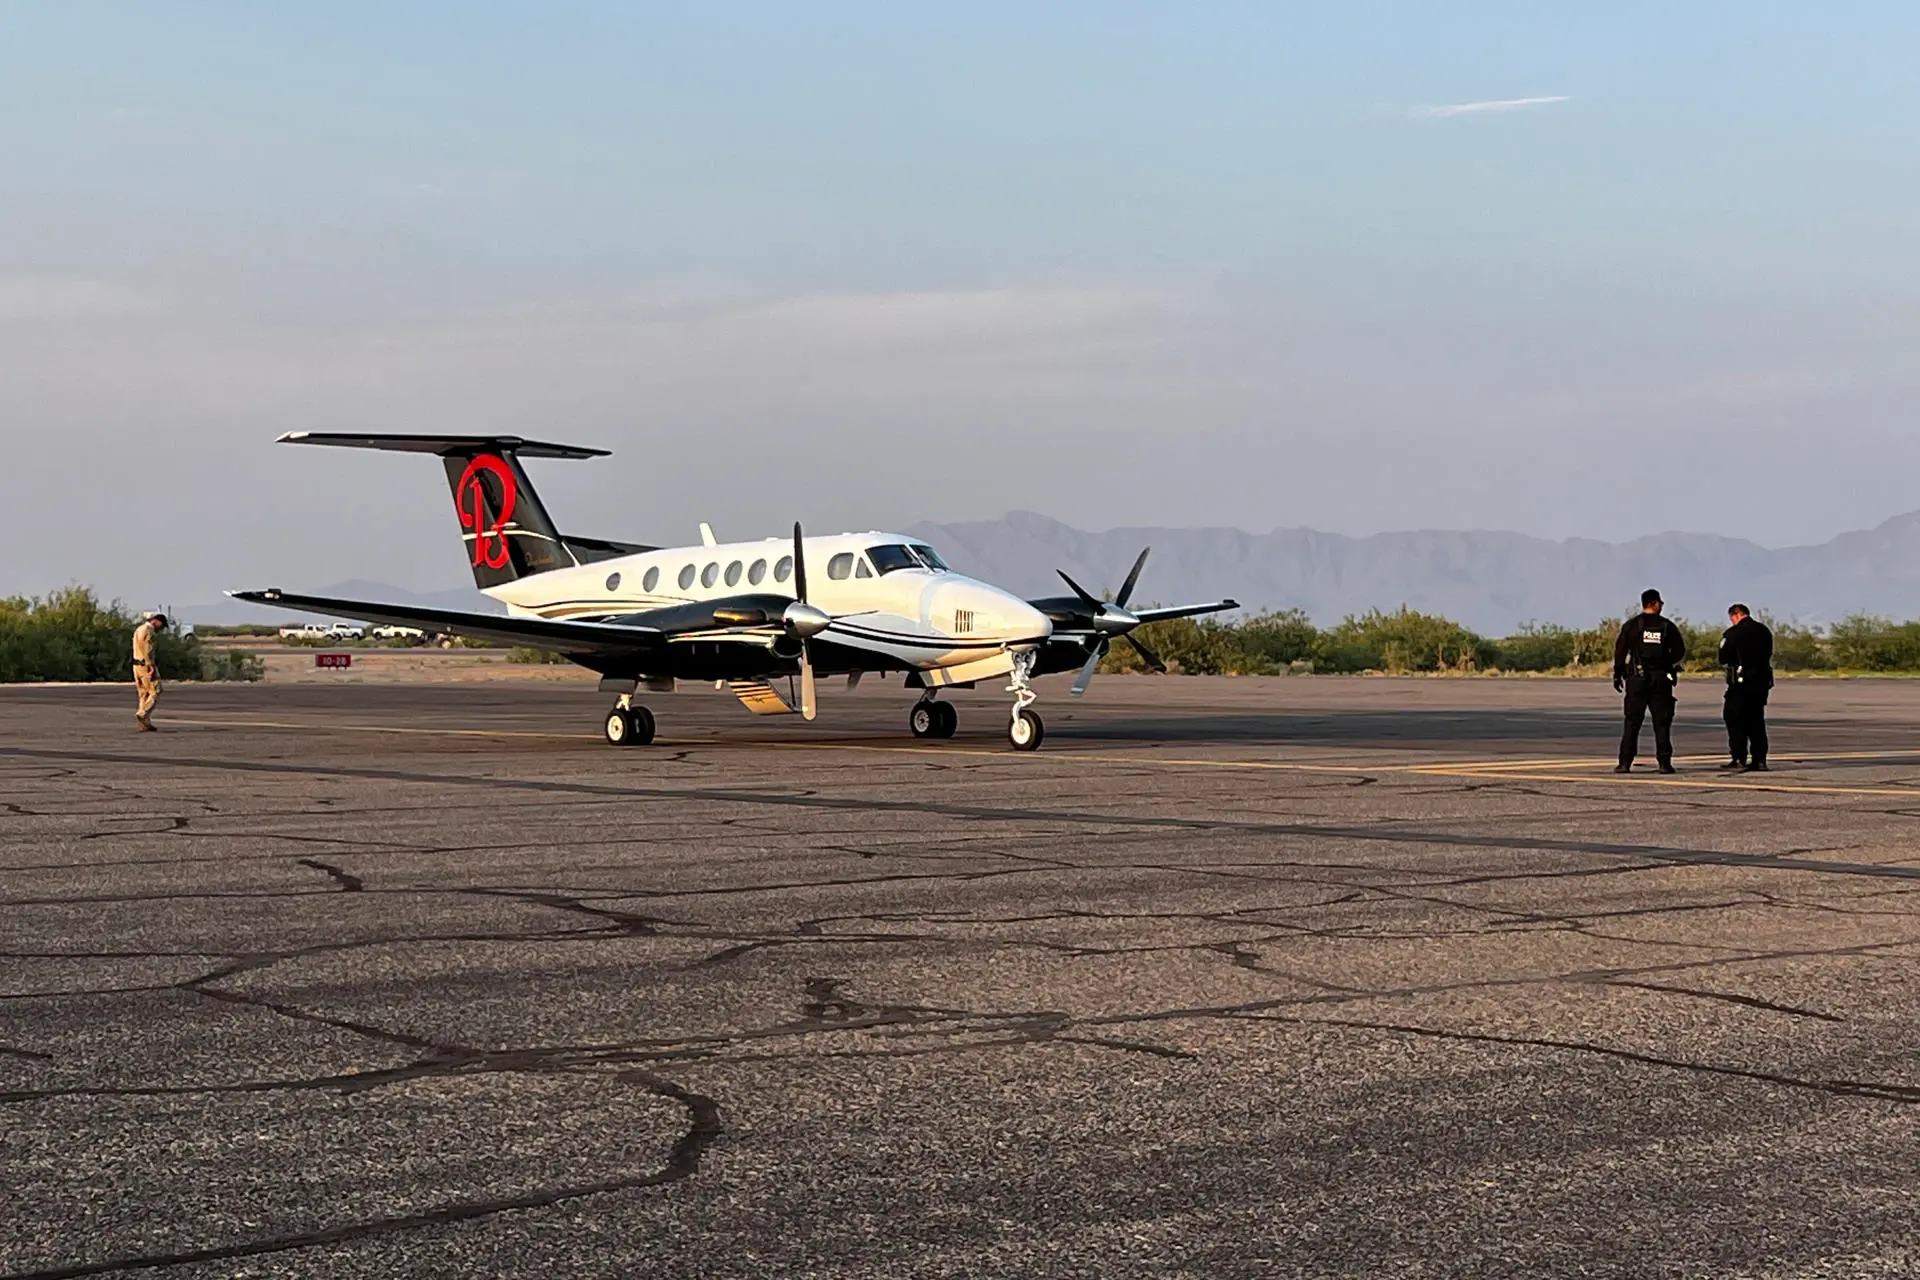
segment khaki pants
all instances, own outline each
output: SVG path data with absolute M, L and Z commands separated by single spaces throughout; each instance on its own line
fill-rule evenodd
M 137 717 L 142 723 L 147 722 L 158 699 L 161 688 L 159 679 L 150 666 L 134 666 L 134 674 L 135 682 L 139 697 Z

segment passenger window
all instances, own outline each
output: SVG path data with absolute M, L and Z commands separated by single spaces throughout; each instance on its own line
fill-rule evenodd
M 621 574 L 616 572 L 609 575 L 605 583 L 605 589 L 610 593 L 616 591 L 619 587 L 621 580 Z
M 695 580 L 696 568 L 691 564 L 683 566 L 678 576 L 678 585 L 682 591 L 691 589 Z
M 829 563 L 828 570 L 829 577 L 834 580 L 845 580 L 852 574 L 854 556 L 850 553 L 843 552 L 832 557 Z
M 715 585 L 719 577 L 720 567 L 717 562 L 709 562 L 701 572 L 701 582 L 703 586 L 710 588 Z
M 649 568 L 644 575 L 642 586 L 644 592 L 650 593 L 654 591 L 658 584 L 660 576 L 660 569 L 655 566 Z
M 777 562 L 774 571 L 775 582 L 785 583 L 791 577 L 793 566 L 792 556 L 783 556 Z
M 758 585 L 764 580 L 767 569 L 767 562 L 763 559 L 758 559 L 752 564 L 747 573 L 749 585 Z
M 728 565 L 725 574 L 726 584 L 730 587 L 736 586 L 740 581 L 743 571 L 743 562 L 735 560 Z
M 872 578 L 873 574 L 864 558 L 858 558 L 855 564 L 855 578 Z

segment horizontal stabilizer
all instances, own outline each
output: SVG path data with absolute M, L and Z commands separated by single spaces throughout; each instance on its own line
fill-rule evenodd
M 529 440 L 511 435 L 363 434 L 324 432 L 289 432 L 279 437 L 277 442 L 452 456 L 480 452 L 513 453 L 525 457 L 581 460 L 609 456 L 609 450 Z

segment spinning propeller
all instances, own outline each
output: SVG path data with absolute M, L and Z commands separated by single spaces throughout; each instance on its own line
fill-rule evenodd
M 1131 633 L 1146 620 L 1126 608 L 1150 551 L 1150 546 L 1142 550 L 1113 600 L 1107 603 L 1094 597 L 1063 570 L 1056 571 L 1091 613 L 1091 623 L 1097 639 L 1070 692 L 1072 696 L 1081 696 L 1090 684 L 1099 664 L 1115 638 L 1125 639 L 1152 671 L 1164 673 L 1167 667 L 1156 651 Z
M 1073 601 L 1065 597 L 1037 602 L 1055 623 L 1056 633 L 1090 631 L 1089 654 L 1071 689 L 1072 696 L 1081 696 L 1089 686 L 1099 664 L 1117 638 L 1127 642 L 1151 670 L 1164 673 L 1167 668 L 1160 655 L 1132 632 L 1143 624 L 1224 611 L 1240 607 L 1232 598 L 1204 604 L 1134 610 L 1128 606 L 1151 548 L 1141 551 L 1113 601 L 1100 601 L 1062 570 L 1058 574 L 1075 593 Z

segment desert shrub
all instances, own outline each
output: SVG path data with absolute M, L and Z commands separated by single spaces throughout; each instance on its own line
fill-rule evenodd
M 506 658 L 509 663 L 543 665 L 553 665 L 565 663 L 567 659 L 558 653 L 528 646 L 516 646 L 508 650 Z
M 1920 670 L 1920 621 L 1897 622 L 1881 617 L 1855 614 L 1834 625 L 1829 642 L 1832 657 L 1836 665 L 1842 668 L 1876 672 Z
M 1530 622 L 1522 625 L 1514 634 L 1496 642 L 1496 664 L 1500 669 L 1527 672 L 1541 672 L 1566 668 L 1575 664 L 1581 653 L 1581 633 L 1559 625 Z
M 1320 640 L 1320 632 L 1302 610 L 1293 609 L 1253 615 L 1231 628 L 1236 634 L 1240 655 L 1241 674 L 1262 674 L 1287 670 L 1295 663 L 1312 661 Z
M 1391 614 L 1375 610 L 1358 617 L 1350 616 L 1322 636 L 1315 658 L 1317 670 L 1346 671 L 1379 670 L 1394 672 L 1465 671 L 1489 667 L 1498 654 L 1495 645 L 1452 620 L 1415 611 L 1403 606 Z
M 1831 670 L 1836 664 L 1826 636 L 1821 630 L 1792 623 L 1769 623 L 1774 633 L 1774 666 L 1779 671 Z
M 232 681 L 259 682 L 264 676 L 264 662 L 257 656 L 242 650 L 212 648 L 201 645 L 199 654 L 201 665 L 200 679 L 211 681 Z
M 13 597 L 0 601 L 0 681 L 125 681 L 131 679 L 131 641 L 140 619 L 117 602 L 103 605 L 90 589 L 75 585 L 41 598 Z M 153 656 L 162 679 L 258 679 L 258 675 L 236 674 L 253 669 L 243 662 L 238 665 L 223 657 L 211 660 L 198 635 L 182 636 L 169 629 L 156 637 Z

